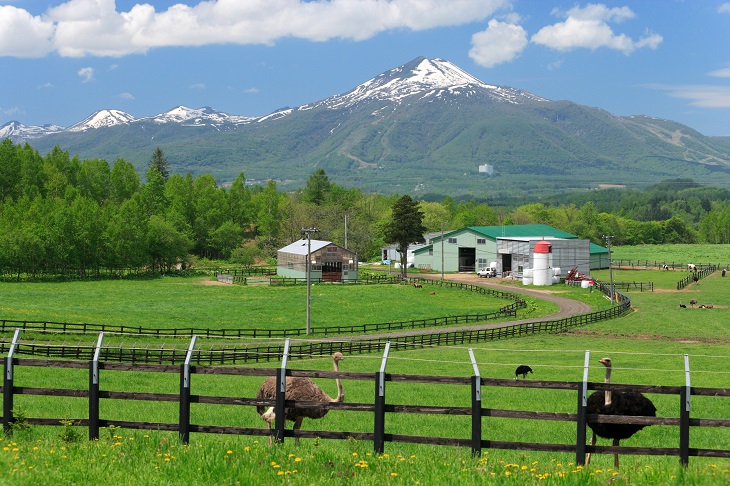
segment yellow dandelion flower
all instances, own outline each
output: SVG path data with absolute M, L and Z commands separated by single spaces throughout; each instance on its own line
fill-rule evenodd
M 297 457 L 293 460 L 296 462 L 301 462 L 301 458 Z
M 281 466 L 277 464 L 276 464 L 272 466 L 274 467 L 272 468 L 279 469 Z
M 33 449 L 35 451 L 39 450 L 39 447 L 38 446 L 34 446 Z
M 600 469 L 598 469 L 594 472 L 598 473 L 602 473 L 603 471 Z
M 415 455 L 411 455 L 410 457 L 411 459 L 415 459 L 417 457 Z
M 505 471 L 505 475 L 508 476 L 510 476 L 512 474 L 511 471 Z
M 134 437 L 130 437 L 129 440 L 132 441 L 134 440 Z
M 276 462 L 275 461 L 271 461 L 270 465 L 275 466 L 276 464 Z
M 357 452 L 353 452 L 352 455 L 354 457 L 358 456 L 358 453 Z
M 282 471 L 278 471 L 277 474 L 278 475 L 280 476 L 284 474 L 284 472 Z
M 227 454 L 233 454 L 233 451 L 231 450 L 227 450 Z
M 250 450 L 250 446 L 245 446 L 244 449 L 245 452 L 249 452 Z
M 396 477 L 398 474 L 395 472 L 391 472 L 390 474 L 392 477 Z
M 521 467 L 522 470 L 527 470 L 528 468 L 528 466 L 524 465 L 522 466 Z
M 291 453 L 287 456 L 290 458 L 295 456 L 295 454 Z

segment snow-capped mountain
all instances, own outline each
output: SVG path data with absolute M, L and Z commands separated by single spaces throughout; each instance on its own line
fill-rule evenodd
M 135 118 L 131 115 L 123 111 L 110 109 L 104 109 L 94 113 L 82 121 L 66 129 L 67 131 L 74 132 L 83 132 L 92 129 L 97 129 L 106 127 L 110 127 L 121 124 L 127 124 L 135 121 Z
M 198 109 L 193 109 L 183 106 L 178 106 L 166 112 L 150 117 L 140 119 L 140 121 L 151 121 L 158 124 L 177 123 L 186 126 L 209 126 L 219 128 L 225 125 L 237 125 L 249 123 L 259 117 L 250 117 L 231 115 L 213 109 L 209 107 L 205 107 Z
M 0 127 L 0 140 L 7 138 L 14 140 L 20 140 L 36 138 L 53 133 L 57 133 L 63 131 L 64 127 L 57 125 L 29 126 L 24 125 L 16 121 L 10 121 Z
M 345 94 L 330 97 L 311 106 L 326 106 L 333 109 L 349 107 L 363 101 L 380 100 L 399 102 L 414 96 L 418 98 L 437 97 L 446 94 L 456 94 L 469 95 L 470 93 L 483 92 L 489 95 L 493 100 L 514 103 L 519 103 L 526 100 L 537 101 L 548 101 L 548 100 L 518 89 L 487 84 L 459 68 L 450 62 L 442 59 L 428 59 L 420 57 L 409 63 L 379 75 L 361 84 Z M 306 105 L 302 109 L 310 107 Z

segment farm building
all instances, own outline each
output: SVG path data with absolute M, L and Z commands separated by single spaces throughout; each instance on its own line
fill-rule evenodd
M 410 267 L 414 264 L 414 252 L 419 249 L 429 245 L 435 236 L 439 236 L 443 233 L 439 232 L 433 232 L 431 233 L 427 233 L 423 235 L 425 243 L 417 243 L 409 245 L 407 252 L 407 260 Z M 381 258 L 383 262 L 391 262 L 395 263 L 400 262 L 400 255 L 397 250 L 397 244 L 392 244 L 387 246 L 381 247 Z
M 290 278 L 306 278 L 306 261 L 308 249 L 311 249 L 311 269 L 310 278 L 314 280 L 336 281 L 357 280 L 358 276 L 358 267 L 357 256 L 354 252 L 328 241 L 301 239 L 283 248 L 279 249 L 277 253 L 277 275 Z
M 416 268 L 427 268 L 437 271 L 442 271 L 453 272 L 469 272 L 478 271 L 495 262 L 498 276 L 521 277 L 523 270 L 533 267 L 534 245 L 544 239 L 550 242 L 552 249 L 552 267 L 561 269 L 563 276 L 574 267 L 578 267 L 579 272 L 589 274 L 591 269 L 608 268 L 608 250 L 571 234 L 543 224 L 528 225 L 488 226 L 471 226 L 439 235 L 433 239 L 431 244 L 414 251 L 414 259 Z

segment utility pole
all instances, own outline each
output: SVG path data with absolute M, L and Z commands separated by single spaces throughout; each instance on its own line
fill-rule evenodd
M 443 239 L 444 235 L 444 222 L 442 222 L 441 241 L 441 266 L 442 270 L 441 275 L 441 279 L 443 282 L 444 278 L 444 243 Z
M 602 236 L 606 239 L 607 243 L 607 247 L 609 258 L 609 279 L 610 291 L 611 305 L 614 305 L 615 297 L 615 293 L 613 281 L 612 268 L 611 245 L 611 240 L 612 236 L 608 235 Z
M 347 230 L 347 215 L 345 215 L 344 218 L 344 248 L 347 249 L 348 249 Z
M 306 335 L 310 334 L 311 294 L 311 234 L 319 231 L 315 228 L 302 228 L 302 232 L 307 234 L 306 273 L 306 283 L 307 287 L 306 298 Z

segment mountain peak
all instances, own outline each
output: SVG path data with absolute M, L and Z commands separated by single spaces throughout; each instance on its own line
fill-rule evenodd
M 343 108 L 361 102 L 371 100 L 382 100 L 396 102 L 401 102 L 406 98 L 413 96 L 423 97 L 447 93 L 456 94 L 469 94 L 473 92 L 483 92 L 496 101 L 518 103 L 528 99 L 534 101 L 548 101 L 530 93 L 513 88 L 496 86 L 487 84 L 448 61 L 439 58 L 429 59 L 421 56 L 399 67 L 383 73 L 363 83 L 346 94 L 334 96 L 314 105 L 319 106 L 324 105 L 330 108 Z M 313 105 L 306 105 L 302 108 L 309 109 Z
M 78 132 L 105 127 L 109 127 L 121 124 L 127 124 L 136 120 L 132 115 L 122 111 L 111 109 L 103 109 L 94 113 L 82 121 L 68 128 L 68 131 Z

